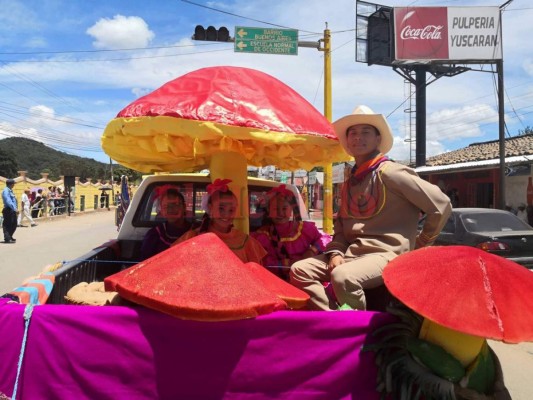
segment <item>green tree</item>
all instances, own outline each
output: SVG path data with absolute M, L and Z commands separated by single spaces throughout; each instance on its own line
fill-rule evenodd
M 18 176 L 18 165 L 15 159 L 14 155 L 6 151 L 0 150 L 0 176 L 8 178 L 13 178 Z
M 78 175 L 80 168 L 80 164 L 75 161 L 67 159 L 65 159 L 60 161 L 58 166 L 60 175 L 67 176 L 78 176 Z
M 529 134 L 533 134 L 533 128 L 529 126 L 526 126 L 524 130 L 519 129 L 518 131 L 518 135 L 520 136 Z
M 142 175 L 143 174 L 138 171 L 125 167 L 121 165 L 114 165 L 113 170 L 114 182 L 119 183 L 123 175 L 127 177 L 128 177 L 128 181 L 131 183 L 138 182 L 142 179 Z

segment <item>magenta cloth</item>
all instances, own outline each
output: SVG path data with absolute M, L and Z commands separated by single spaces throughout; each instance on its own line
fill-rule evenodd
M 376 372 L 372 352 L 361 352 L 361 346 L 369 340 L 374 329 L 393 320 L 390 314 L 352 311 L 328 312 L 282 311 L 252 319 L 226 322 L 202 322 L 181 320 L 143 307 L 51 305 L 34 307 L 29 330 L 26 351 L 18 388 L 17 399 L 152 399 L 379 399 L 379 394 L 375 390 Z M 0 392 L 12 396 L 24 327 L 23 314 L 24 306 L 0 299 Z

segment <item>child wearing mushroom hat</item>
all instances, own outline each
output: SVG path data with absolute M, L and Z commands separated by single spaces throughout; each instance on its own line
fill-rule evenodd
M 438 187 L 420 178 L 411 168 L 392 161 L 386 155 L 394 145 L 391 129 L 383 114 L 375 114 L 368 106 L 358 106 L 352 114 L 345 116 L 334 122 L 333 126 L 340 142 L 344 148 L 355 160 L 355 166 L 343 186 L 339 215 L 335 223 L 333 240 L 327 245 L 324 254 L 296 262 L 291 268 L 290 279 L 292 284 L 310 295 L 309 308 L 319 310 L 334 310 L 343 305 L 362 310 L 366 309 L 365 289 L 371 289 L 383 284 L 382 272 L 387 263 L 398 255 L 413 249 L 430 245 L 441 230 L 451 212 L 450 200 Z M 418 222 L 420 210 L 427 215 L 422 230 L 418 235 Z

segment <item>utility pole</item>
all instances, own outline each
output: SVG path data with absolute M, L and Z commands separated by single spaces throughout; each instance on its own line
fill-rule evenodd
M 505 179 L 505 160 L 506 156 L 505 141 L 505 116 L 504 93 L 504 83 L 503 60 L 503 47 L 502 49 L 502 58 L 496 61 L 497 77 L 498 106 L 499 122 L 499 157 L 500 161 L 499 178 L 499 195 L 496 201 L 496 207 L 503 210 L 505 207 L 506 198 Z M 499 7 L 500 11 L 500 36 L 503 42 L 502 27 L 502 10 L 510 4 L 514 0 L 508 0 Z
M 114 205 L 115 195 L 114 185 L 113 172 L 113 165 L 111 157 L 110 158 L 110 172 L 111 178 L 110 182 L 111 186 L 111 192 L 110 196 L 107 197 L 108 205 L 108 210 L 112 202 Z
M 326 28 L 324 31 L 324 37 L 315 42 L 311 41 L 297 41 L 297 47 L 315 48 L 320 51 L 324 51 L 324 115 L 331 123 L 332 115 L 331 66 L 331 55 L 330 32 L 326 22 Z M 210 26 L 206 29 L 198 24 L 192 37 L 193 40 L 230 42 L 236 43 L 236 47 L 243 51 L 249 47 L 243 43 L 237 43 L 244 40 L 232 38 L 229 34 L 228 28 L 224 27 L 217 28 Z M 323 224 L 322 229 L 327 233 L 332 233 L 333 229 L 333 213 L 332 190 L 332 164 L 329 164 L 324 167 L 324 185 Z M 256 28 L 240 27 L 239 32 L 242 30 L 260 30 L 263 28 Z M 291 181 L 294 182 L 293 174 Z
M 318 49 L 324 52 L 324 115 L 331 123 L 332 117 L 332 100 L 331 77 L 331 40 L 330 32 L 326 22 L 326 28 L 324 31 L 324 38 L 319 41 L 324 45 Z M 324 191 L 323 214 L 323 224 L 322 228 L 325 233 L 333 233 L 333 220 L 332 181 L 332 164 L 327 164 L 324 168 Z

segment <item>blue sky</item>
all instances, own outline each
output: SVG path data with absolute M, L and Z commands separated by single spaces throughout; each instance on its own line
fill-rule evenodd
M 100 150 L 100 137 L 107 123 L 130 102 L 169 81 L 190 71 L 208 66 L 233 65 L 257 69 L 274 76 L 295 89 L 319 110 L 323 111 L 323 53 L 311 48 L 300 48 L 297 56 L 289 56 L 234 53 L 233 44 L 194 41 L 190 39 L 196 25 L 227 26 L 232 37 L 236 26 L 267 27 L 271 24 L 298 29 L 301 40 L 316 41 L 322 37 L 326 21 L 332 33 L 332 97 L 333 120 L 350 113 L 358 104 L 366 104 L 376 111 L 387 115 L 394 132 L 395 144 L 390 155 L 397 159 L 409 159 L 408 116 L 404 111 L 409 89 L 403 78 L 390 68 L 355 62 L 355 0 L 288 0 L 280 1 L 264 0 L 193 1 L 203 7 L 181 0 L 138 1 L 25 0 L 0 0 L 0 138 L 22 136 L 38 140 L 59 150 L 107 162 L 110 158 Z M 467 72 L 457 76 L 440 78 L 427 87 L 427 157 L 466 146 L 472 143 L 498 139 L 497 95 L 491 65 L 471 65 L 485 72 Z M 533 44 L 527 32 L 533 18 L 533 3 L 529 0 L 514 0 L 503 12 L 503 38 L 506 124 L 509 135 L 513 136 L 528 126 L 533 128 Z M 406 1 L 379 1 L 389 6 L 500 6 L 504 1 L 444 0 Z

